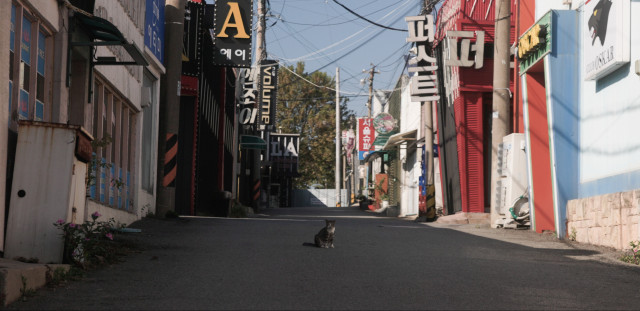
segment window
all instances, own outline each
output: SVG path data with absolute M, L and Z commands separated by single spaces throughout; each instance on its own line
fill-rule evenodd
M 93 121 L 92 134 L 97 141 L 101 142 L 99 147 L 94 150 L 95 160 L 91 169 L 92 178 L 93 182 L 90 187 L 90 198 L 103 204 L 119 209 L 131 211 L 130 183 L 130 173 L 133 161 L 132 137 L 135 126 L 135 113 L 125 99 L 117 94 L 114 89 L 105 83 L 100 77 L 96 77 L 93 100 Z
M 49 67 L 51 63 L 50 48 L 52 41 L 50 33 L 23 7 L 12 4 L 11 8 L 9 74 L 9 125 L 12 130 L 18 130 L 16 121 L 21 119 L 43 121 L 50 121 L 51 98 L 47 95 L 51 87 L 51 73 Z

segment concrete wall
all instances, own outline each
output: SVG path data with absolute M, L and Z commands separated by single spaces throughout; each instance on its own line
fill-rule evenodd
M 336 197 L 336 189 L 311 189 L 309 190 L 293 190 L 293 194 L 292 207 L 335 207 L 337 202 Z M 341 202 L 347 202 L 347 189 L 341 189 Z
M 640 190 L 632 190 L 634 191 L 619 192 L 586 198 L 571 200 L 567 205 L 567 235 L 578 242 L 611 247 L 618 249 L 630 249 L 629 242 L 640 239 L 638 227 L 640 220 Z

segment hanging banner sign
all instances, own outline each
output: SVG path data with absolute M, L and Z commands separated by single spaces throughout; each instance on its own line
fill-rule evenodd
M 358 146 L 359 160 L 363 160 L 373 149 L 373 144 L 376 135 L 373 126 L 373 120 L 370 118 L 359 118 L 358 121 Z
M 258 95 L 260 118 L 259 124 L 264 127 L 273 129 L 275 125 L 277 96 L 277 75 L 279 66 L 276 60 L 266 60 L 259 66 L 260 70 L 259 79 L 260 87 Z
M 225 0 L 218 0 L 215 2 L 214 21 L 214 28 L 209 30 L 214 43 L 215 49 L 213 56 L 213 65 L 233 67 L 250 67 L 252 62 L 251 57 L 252 53 L 251 48 L 252 37 L 253 5 L 251 0 L 237 0 L 233 1 Z

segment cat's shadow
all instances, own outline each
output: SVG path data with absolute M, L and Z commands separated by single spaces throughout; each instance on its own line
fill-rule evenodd
M 313 243 L 305 242 L 301 245 L 303 246 L 318 247 Z

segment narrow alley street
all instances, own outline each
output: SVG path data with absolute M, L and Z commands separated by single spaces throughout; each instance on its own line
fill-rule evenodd
M 357 309 L 364 310 L 387 309 L 636 309 L 640 302 L 638 287 L 640 272 L 638 268 L 595 259 L 603 257 L 596 251 L 577 248 L 534 232 L 483 228 L 476 225 L 432 225 L 382 216 L 352 208 L 294 208 L 268 210 L 251 219 L 185 218 L 169 220 L 145 219 L 131 226 L 143 231 L 120 236 L 137 244 L 141 250 L 126 257 L 125 262 L 87 273 L 84 279 L 56 289 L 43 289 L 25 302 L 14 302 L 8 309 L 18 310 L 35 309 L 182 309 Z M 325 218 L 336 219 L 335 249 L 327 249 L 305 246 L 323 226 Z

